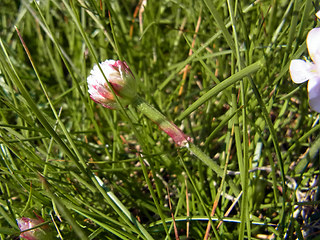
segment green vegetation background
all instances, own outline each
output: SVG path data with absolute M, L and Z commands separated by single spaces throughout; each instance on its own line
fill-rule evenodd
M 270 236 L 280 239 L 313 238 L 319 216 L 317 205 L 319 163 L 318 114 L 309 109 L 306 83 L 298 86 L 291 82 L 288 72 L 290 59 L 308 57 L 305 41 L 308 31 L 319 24 L 315 16 L 318 6 L 313 1 L 305 0 L 226 1 L 194 0 L 147 0 L 144 9 L 138 0 L 117 1 L 71 0 L 40 0 L 38 5 L 34 2 L 0 0 L 0 19 L 0 235 L 1 239 L 12 239 L 20 234 L 15 219 L 24 216 L 35 218 L 34 212 L 42 216 L 49 224 L 51 230 L 58 239 L 179 239 L 202 239 L 208 237 L 215 239 L 259 239 Z M 231 189 L 227 182 L 185 149 L 180 149 L 153 123 L 130 106 L 122 111 L 115 111 L 103 108 L 92 101 L 87 92 L 86 79 L 93 65 L 107 59 L 120 59 L 126 61 L 136 77 L 139 94 L 184 130 L 205 153 L 218 163 L 239 189 Z M 209 222 L 213 225 L 208 236 L 205 231 Z M 215 214 L 208 223 L 212 210 Z M 19 39 L 18 30 L 25 44 Z

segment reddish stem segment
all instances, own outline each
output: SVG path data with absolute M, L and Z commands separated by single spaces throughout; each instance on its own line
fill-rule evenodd
M 190 137 L 184 134 L 182 130 L 176 126 L 173 122 L 169 121 L 165 116 L 152 106 L 147 103 L 142 99 L 139 97 L 137 97 L 134 102 L 134 104 L 140 112 L 141 112 L 151 120 L 158 125 L 160 129 L 169 135 L 177 145 L 181 147 L 185 147 L 187 146 L 190 139 Z

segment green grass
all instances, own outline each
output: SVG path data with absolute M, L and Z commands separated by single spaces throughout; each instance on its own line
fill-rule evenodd
M 39 8 L 34 2 L 1 0 L 0 13 L 0 239 L 12 239 L 20 234 L 15 220 L 23 216 L 35 218 L 34 212 L 42 216 L 58 239 L 178 239 L 204 239 L 208 223 L 213 224 L 208 235 L 212 239 L 259 239 L 263 236 L 292 239 L 313 238 L 316 226 L 310 227 L 319 219 L 317 205 L 319 164 L 318 114 L 309 108 L 306 84 L 299 86 L 292 83 L 288 74 L 289 60 L 308 56 L 305 41 L 308 31 L 319 24 L 314 16 L 318 8 L 311 0 L 272 1 L 148 0 L 140 22 L 138 13 L 134 13 L 139 4 L 138 0 L 116 1 L 55 1 L 40 0 Z M 136 77 L 139 95 L 179 126 L 205 154 L 195 151 L 193 155 L 183 148 L 179 149 L 156 125 L 131 106 L 119 111 L 109 110 L 98 105 L 91 100 L 87 91 L 86 79 L 93 65 L 106 59 L 119 59 L 127 62 Z M 209 156 L 221 167 L 220 176 L 196 157 L 210 161 Z

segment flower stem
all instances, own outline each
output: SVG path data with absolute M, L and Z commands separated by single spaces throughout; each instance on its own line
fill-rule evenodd
M 224 174 L 224 172 L 222 168 L 212 159 L 199 148 L 194 144 L 190 142 L 188 147 L 189 152 L 193 154 L 198 158 L 204 163 L 212 169 L 219 177 L 223 178 Z M 229 186 L 233 192 L 236 196 L 239 195 L 240 192 L 238 188 L 233 181 L 229 175 L 225 175 L 227 183 L 228 181 Z
M 180 129 L 172 122 L 168 120 L 165 116 L 152 106 L 148 104 L 145 100 L 137 96 L 134 100 L 132 104 L 142 113 L 151 120 L 158 125 L 160 129 L 168 134 L 174 141 L 179 147 L 186 147 L 190 153 L 194 155 L 198 158 L 205 164 L 211 168 L 219 177 L 223 178 L 224 172 L 222 168 L 213 160 L 207 155 L 203 151 L 190 141 L 191 138 L 184 134 L 181 129 Z M 238 188 L 230 177 L 227 174 L 226 180 L 235 195 L 238 195 L 240 192 Z
M 133 105 L 142 113 L 159 126 L 159 128 L 170 136 L 176 144 L 180 147 L 185 147 L 187 146 L 190 139 L 190 137 L 189 137 L 182 132 L 174 123 L 168 120 L 165 116 L 152 106 L 145 102 L 145 100 L 137 96 L 135 100 L 133 101 Z

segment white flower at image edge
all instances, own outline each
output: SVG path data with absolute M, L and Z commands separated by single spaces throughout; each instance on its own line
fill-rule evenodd
M 292 80 L 295 83 L 302 83 L 308 80 L 308 88 L 309 102 L 311 109 L 316 110 L 314 111 L 320 112 L 320 28 L 313 28 L 308 34 L 306 42 L 307 42 L 307 47 L 310 57 L 313 62 L 306 61 L 302 60 L 293 60 L 291 61 L 289 69 Z M 319 11 L 316 16 L 320 15 Z

